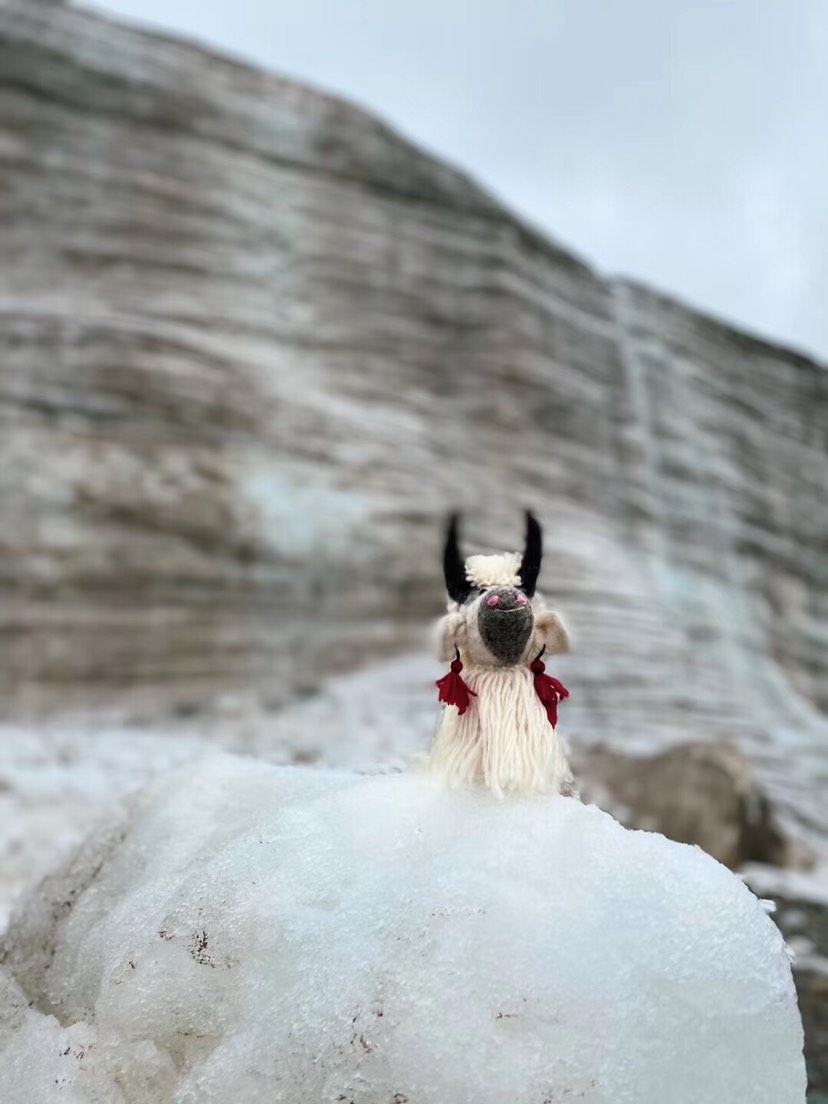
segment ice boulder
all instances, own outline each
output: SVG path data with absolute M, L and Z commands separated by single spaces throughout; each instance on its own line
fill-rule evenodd
M 418 774 L 373 775 L 274 767 L 222 755 L 155 783 L 136 800 L 120 827 L 111 827 L 35 895 L 13 925 L 6 949 L 0 1022 L 0 1099 L 5 1104 L 163 1104 L 575 1104 L 803 1104 L 805 1088 L 801 1025 L 783 940 L 760 904 L 740 880 L 701 851 L 649 833 L 626 831 L 605 813 L 566 797 L 498 800 L 486 792 L 452 791 Z

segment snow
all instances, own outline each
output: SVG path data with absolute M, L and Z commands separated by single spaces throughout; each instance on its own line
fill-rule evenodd
M 167 772 L 131 801 L 124 820 L 84 845 L 77 859 L 36 893 L 11 929 L 0 1003 L 0 1099 L 5 1104 L 196 1104 L 248 1104 L 309 1101 L 336 1104 L 549 1104 L 577 1100 L 591 1104 L 803 1104 L 802 1031 L 783 939 L 745 884 L 699 850 L 622 828 L 607 814 L 564 797 L 499 801 L 479 791 L 451 791 L 417 772 L 365 776 L 216 755 Z
M 184 762 L 196 761 L 212 748 L 252 755 L 277 763 L 315 763 L 360 770 L 399 768 L 427 749 L 438 713 L 434 682 L 446 668 L 427 656 L 413 655 L 372 666 L 367 670 L 324 680 L 316 693 L 274 712 L 249 699 L 225 695 L 209 714 L 198 714 L 188 725 L 155 720 L 152 727 L 132 723 L 124 716 L 65 717 L 34 727 L 0 725 L 0 931 L 5 929 L 8 915 L 20 897 L 74 848 L 95 822 L 158 774 Z
M 34 727 L 0 725 L 0 931 L 7 915 L 21 896 L 78 843 L 94 822 L 154 776 L 217 748 L 280 763 L 315 764 L 359 770 L 399 769 L 427 750 L 439 712 L 434 683 L 447 666 L 419 652 L 376 663 L 361 671 L 322 679 L 313 692 L 275 710 L 253 695 L 220 695 L 211 706 L 185 721 L 169 716 L 137 717 L 118 713 L 64 716 Z M 803 895 L 824 894 L 828 881 L 828 821 L 823 789 L 815 772 L 810 790 L 794 784 L 785 772 L 794 769 L 801 756 L 787 747 L 760 774 L 792 832 L 824 863 L 812 878 L 801 877 Z M 561 711 L 560 728 L 565 740 L 573 733 L 582 746 L 593 736 L 581 707 L 582 694 L 573 694 Z M 630 730 L 619 750 L 652 753 L 666 746 Z M 574 673 L 563 668 L 566 657 L 557 657 L 553 671 L 570 686 Z M 755 764 L 757 748 L 745 747 Z M 601 729 L 597 736 L 606 741 L 607 730 Z
M 31 729 L 8 725 L 0 726 L 0 745 L 4 749 L 0 763 L 0 934 L 5 929 L 8 915 L 19 898 L 73 851 L 90 828 L 128 795 L 160 772 L 205 754 L 204 742 L 193 735 L 143 731 L 105 725 L 90 728 L 67 724 Z

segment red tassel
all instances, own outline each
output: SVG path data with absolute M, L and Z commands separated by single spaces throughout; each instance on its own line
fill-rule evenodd
M 477 696 L 475 691 L 471 690 L 464 681 L 460 673 L 464 667 L 459 657 L 451 662 L 450 672 L 435 682 L 440 691 L 438 701 L 457 706 L 459 715 L 464 715 L 470 704 L 470 696 Z
M 534 683 L 536 692 L 546 711 L 549 722 L 554 728 L 557 724 L 557 709 L 559 701 L 569 697 L 569 692 L 560 681 L 553 677 L 545 674 L 545 665 L 538 657 L 529 666 L 534 675 Z

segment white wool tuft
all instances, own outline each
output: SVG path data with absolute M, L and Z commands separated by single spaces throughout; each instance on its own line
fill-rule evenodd
M 513 586 L 519 586 L 521 582 L 519 571 L 522 555 L 518 552 L 487 555 L 475 555 L 468 557 L 465 563 L 466 579 L 476 587 Z

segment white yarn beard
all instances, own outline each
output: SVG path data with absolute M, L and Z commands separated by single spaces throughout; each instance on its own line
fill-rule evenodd
M 456 706 L 445 706 L 436 731 L 429 762 L 430 771 L 451 785 L 470 783 L 486 785 L 499 797 L 508 792 L 525 794 L 572 792 L 573 781 L 560 738 L 551 724 L 534 688 L 534 677 L 527 665 L 502 667 L 465 665 L 462 674 L 465 682 L 477 695 L 461 717 Z

